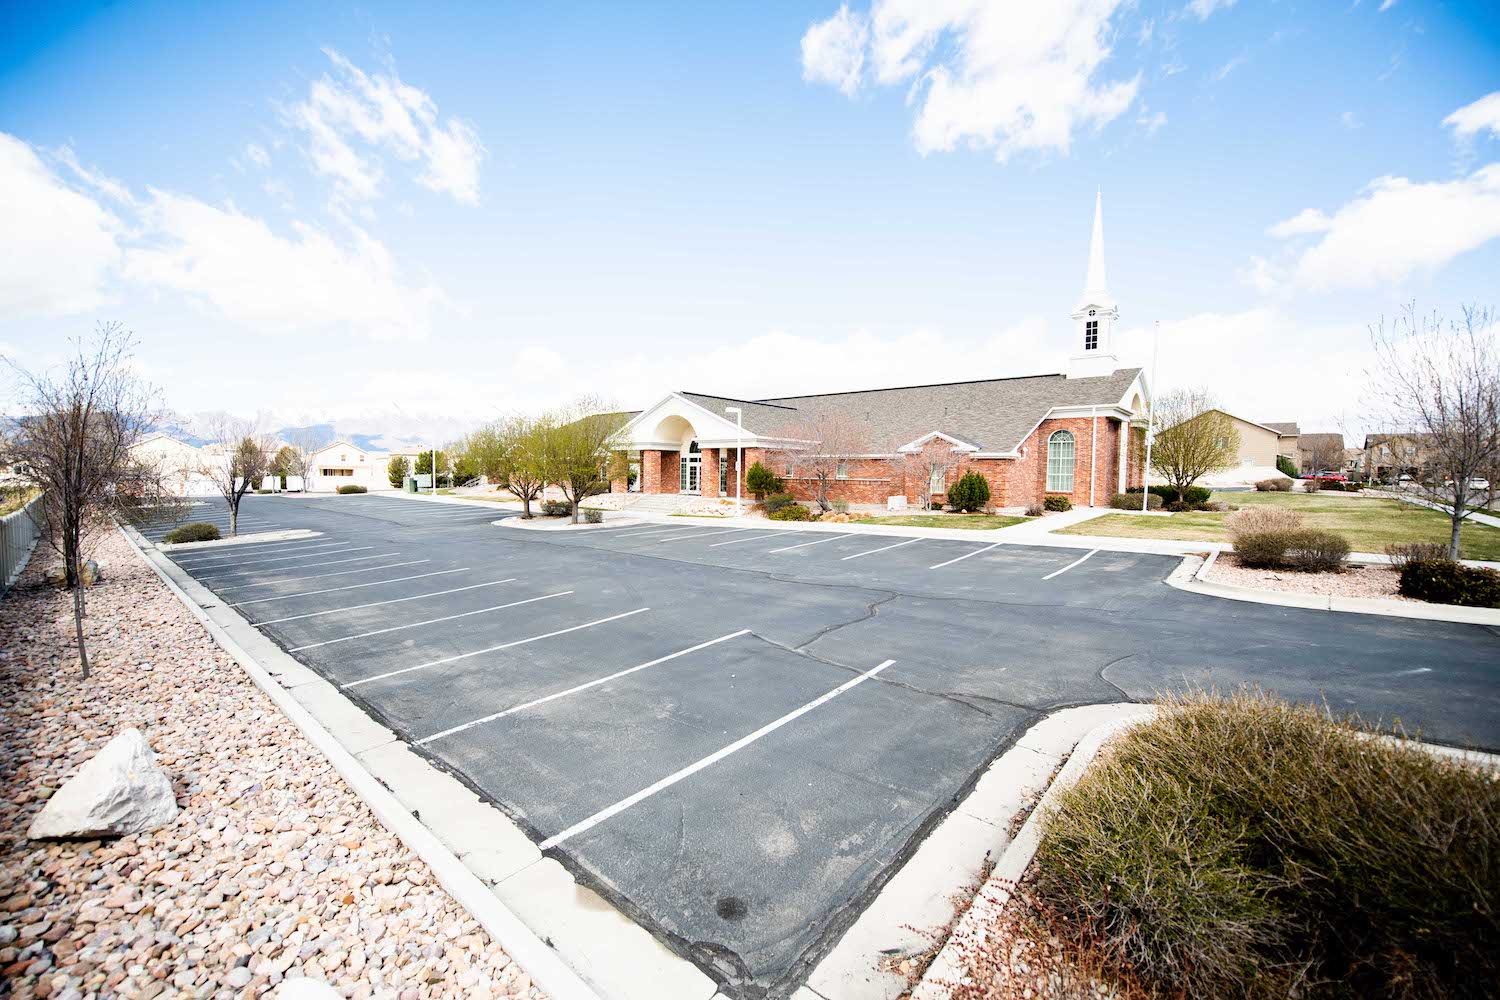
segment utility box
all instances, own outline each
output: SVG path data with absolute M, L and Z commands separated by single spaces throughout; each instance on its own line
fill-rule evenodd
M 417 493 L 417 485 L 415 477 L 411 476 L 405 476 L 403 482 L 403 490 L 408 493 Z

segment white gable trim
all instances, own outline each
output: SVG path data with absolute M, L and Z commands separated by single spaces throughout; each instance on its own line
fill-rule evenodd
M 641 436 L 644 430 L 653 430 L 660 421 L 668 416 L 680 416 L 692 425 L 701 447 L 734 447 L 737 442 L 744 447 L 763 447 L 782 440 L 759 435 L 747 427 L 742 429 L 725 415 L 718 414 L 674 391 L 640 413 L 617 432 L 614 448 L 632 450 L 674 450 L 680 447 L 680 441 L 659 441 Z
M 953 446 L 951 450 L 968 453 L 978 453 L 978 447 L 970 443 L 962 441 L 941 431 L 933 431 L 907 444 L 901 446 L 897 449 L 897 453 L 910 453 L 919 452 L 926 443 L 935 439 L 944 440 Z

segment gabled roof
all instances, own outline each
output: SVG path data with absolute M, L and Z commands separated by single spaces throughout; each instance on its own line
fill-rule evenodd
M 1307 433 L 1299 435 L 1298 448 L 1310 450 L 1325 447 L 1345 447 L 1342 433 Z
M 1257 422 L 1261 426 L 1274 431 L 1281 436 L 1299 436 L 1300 432 L 1297 422 Z
M 899 447 L 937 431 L 971 443 L 985 453 L 1013 453 L 1034 427 L 1056 407 L 1118 406 L 1141 371 L 1130 367 L 1105 376 L 1070 379 L 1061 374 L 1042 375 L 764 399 L 749 405 L 788 408 L 813 419 L 833 415 L 867 424 L 875 449 Z M 747 409 L 746 422 L 749 426 L 751 410 Z
M 799 411 L 794 407 L 767 403 L 762 401 L 750 401 L 683 391 L 679 395 L 707 409 L 733 423 L 735 417 L 725 413 L 726 407 L 741 407 L 744 426 L 748 429 L 752 427 L 757 434 L 772 434 L 799 419 Z

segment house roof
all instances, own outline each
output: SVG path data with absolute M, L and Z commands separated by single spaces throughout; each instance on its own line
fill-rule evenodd
M 744 404 L 747 427 L 754 412 L 757 433 L 774 432 L 775 425 L 763 426 L 758 422 L 776 417 L 787 423 L 801 416 L 816 419 L 835 416 L 867 424 L 875 451 L 891 450 L 937 431 L 971 443 L 984 452 L 1014 452 L 1035 426 L 1054 408 L 1077 406 L 1117 406 L 1140 373 L 1139 368 L 1127 368 L 1106 376 L 1070 379 L 1061 374 L 1031 376 L 764 399 Z
M 733 417 L 725 413 L 726 407 L 737 406 L 742 409 L 744 426 L 760 435 L 770 435 L 798 420 L 801 415 L 795 407 L 758 401 L 750 401 L 685 391 L 677 394 L 734 423 Z
M 1311 450 L 1326 447 L 1344 448 L 1344 441 L 1342 433 L 1306 433 L 1299 436 L 1298 445 L 1300 449 Z
M 1266 422 L 1262 421 L 1258 424 L 1276 432 L 1282 436 L 1300 436 L 1300 431 L 1297 422 Z

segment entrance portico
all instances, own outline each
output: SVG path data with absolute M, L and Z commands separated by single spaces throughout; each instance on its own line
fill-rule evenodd
M 762 458 L 770 441 L 743 428 L 721 410 L 720 403 L 734 404 L 729 400 L 708 400 L 709 405 L 675 392 L 633 418 L 624 430 L 621 449 L 639 458 L 639 491 L 650 494 L 678 494 L 709 497 L 735 496 L 737 478 L 742 496 L 749 495 L 742 480 L 743 470 Z M 625 484 L 615 483 L 611 487 L 617 492 L 625 490 Z

